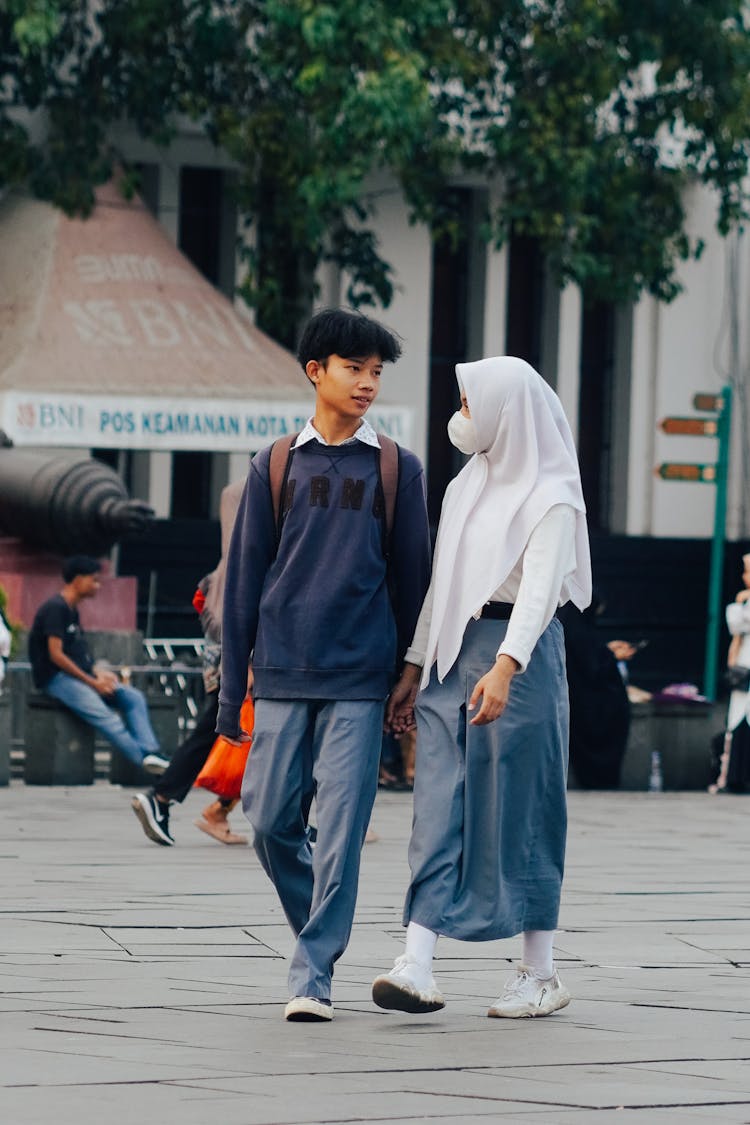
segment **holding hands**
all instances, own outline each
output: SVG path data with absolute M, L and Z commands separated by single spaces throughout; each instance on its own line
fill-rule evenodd
M 419 666 L 406 662 L 400 679 L 393 689 L 388 699 L 385 717 L 385 730 L 395 735 L 401 735 L 415 728 L 414 706 L 422 670 Z
M 468 705 L 472 712 L 482 700 L 478 712 L 470 719 L 471 725 L 485 725 L 492 722 L 502 714 L 507 703 L 511 679 L 521 666 L 510 656 L 502 655 L 488 672 L 477 681 Z M 406 662 L 400 679 L 390 694 L 386 709 L 385 730 L 398 736 L 415 728 L 414 706 L 422 671 L 420 667 Z

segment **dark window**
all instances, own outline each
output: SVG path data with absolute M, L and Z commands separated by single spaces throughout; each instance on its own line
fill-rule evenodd
M 610 302 L 586 302 L 583 309 L 581 332 L 581 368 L 580 372 L 578 450 L 588 522 L 591 529 L 606 532 L 610 529 L 612 433 L 615 332 L 615 308 Z
M 536 240 L 524 235 L 512 234 L 509 247 L 506 344 L 506 354 L 523 358 L 537 370 L 541 370 L 541 349 L 544 290 L 544 260 Z
M 212 284 L 218 285 L 220 277 L 220 258 L 222 211 L 223 174 L 221 169 L 185 166 L 180 171 L 180 205 L 178 239 L 179 248 Z
M 210 519 L 210 489 L 212 454 L 201 452 L 174 452 L 172 459 L 171 515 L 173 519 Z
M 445 489 L 463 461 L 448 440 L 446 428 L 450 416 L 460 406 L 454 365 L 467 359 L 467 319 L 470 206 L 471 198 L 468 190 L 454 190 L 447 199 L 445 204 L 454 212 L 456 236 L 442 236 L 435 241 L 433 248 L 432 291 L 432 309 L 427 472 L 428 484 L 428 508 L 431 523 L 437 522 Z
M 92 449 L 91 453 L 93 458 L 111 468 L 120 475 L 129 493 L 132 487 L 132 451 L 121 449 L 104 448 L 102 449 Z

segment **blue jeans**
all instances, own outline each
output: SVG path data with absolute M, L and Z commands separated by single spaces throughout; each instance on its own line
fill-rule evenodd
M 105 698 L 88 685 L 60 670 L 45 686 L 44 691 L 67 707 L 97 730 L 129 760 L 139 766 L 146 754 L 158 752 L 159 744 L 150 722 L 145 698 L 139 690 L 123 685 L 118 686 L 112 695 Z

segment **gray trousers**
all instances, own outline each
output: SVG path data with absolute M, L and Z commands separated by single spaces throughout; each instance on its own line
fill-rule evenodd
M 255 848 L 261 864 L 273 882 L 297 942 L 289 973 L 290 995 L 330 999 L 333 966 L 348 944 L 356 903 L 361 851 L 376 794 L 385 702 L 372 700 L 306 701 L 256 700 L 253 742 L 242 786 L 243 809 L 255 832 Z M 313 850 L 307 832 L 307 816 L 313 796 L 316 802 L 317 842 Z
M 460 655 L 441 685 L 434 672 L 429 685 L 417 698 L 417 749 L 414 794 L 414 821 L 409 853 L 411 876 L 403 922 L 414 921 L 441 934 L 464 940 L 489 940 L 508 937 L 527 930 L 554 930 L 557 925 L 566 841 L 566 781 L 568 746 L 568 704 L 563 632 L 556 617 L 538 640 L 525 672 L 513 678 L 507 706 L 500 718 L 485 726 L 471 727 L 468 702 L 476 682 L 492 665 L 508 624 L 484 619 L 468 623 Z

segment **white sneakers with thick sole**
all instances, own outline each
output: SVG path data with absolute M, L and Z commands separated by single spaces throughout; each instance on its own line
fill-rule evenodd
M 401 1011 L 414 1014 L 435 1012 L 445 1007 L 445 1000 L 438 990 L 430 968 L 424 966 L 409 954 L 403 954 L 396 959 L 394 967 L 389 973 L 377 977 L 372 984 L 372 996 L 375 1004 L 384 1009 Z
M 525 967 L 520 965 L 516 974 L 505 983 L 502 996 L 489 1007 L 487 1015 L 493 1018 L 516 1018 L 545 1016 L 570 1004 L 571 996 L 556 972 L 549 979 L 540 979 L 535 976 Z

